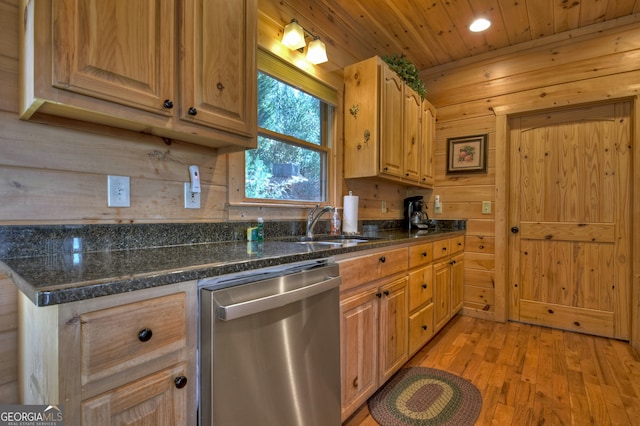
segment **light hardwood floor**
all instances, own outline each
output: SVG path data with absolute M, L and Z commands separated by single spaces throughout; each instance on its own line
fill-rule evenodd
M 441 369 L 460 375 L 475 384 L 483 394 L 483 408 L 475 425 L 640 425 L 640 353 L 625 342 L 513 322 L 503 324 L 457 315 L 436 337 L 410 360 L 407 366 L 417 365 Z M 351 426 L 370 426 L 379 424 L 369 415 L 365 406 L 345 424 Z

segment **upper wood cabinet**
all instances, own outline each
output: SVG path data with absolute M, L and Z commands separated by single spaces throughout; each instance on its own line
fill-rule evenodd
M 435 129 L 436 111 L 434 106 L 426 100 L 423 100 L 422 107 L 420 142 L 420 183 L 431 188 L 434 184 L 434 167 L 433 160 L 435 148 Z
M 256 52 L 257 0 L 228 1 L 222 0 L 184 0 L 173 2 L 156 0 L 143 2 L 84 0 L 53 0 L 41 2 L 29 1 L 23 11 L 24 33 L 21 38 L 22 45 L 21 66 L 22 71 L 21 118 L 46 121 L 53 115 L 154 134 L 160 136 L 215 147 L 242 150 L 256 145 Z
M 406 185 L 431 187 L 433 183 L 433 174 L 431 169 L 433 150 L 433 131 L 424 131 L 424 104 L 419 95 L 405 84 L 400 77 L 385 64 L 379 57 L 374 57 L 345 68 L 345 178 L 379 177 L 399 182 Z M 435 111 L 432 106 L 429 110 L 431 114 L 429 129 L 434 129 Z

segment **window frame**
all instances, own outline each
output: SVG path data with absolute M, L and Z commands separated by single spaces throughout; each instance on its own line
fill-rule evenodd
M 335 197 L 336 166 L 335 153 L 335 143 L 337 139 L 336 118 L 338 111 L 338 91 L 307 73 L 265 50 L 258 49 L 258 70 L 293 87 L 321 100 L 321 145 L 314 144 L 262 128 L 257 128 L 257 136 L 262 136 L 293 145 L 323 153 L 325 164 L 321 164 L 321 176 L 324 180 L 324 201 L 286 200 L 251 198 L 245 196 L 245 178 L 246 168 L 244 151 L 229 155 L 228 160 L 229 192 L 228 203 L 232 206 L 259 206 L 293 208 L 308 208 L 317 205 L 331 205 Z

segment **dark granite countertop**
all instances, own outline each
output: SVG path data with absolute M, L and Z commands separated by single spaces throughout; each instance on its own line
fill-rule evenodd
M 242 240 L 235 241 L 194 243 L 160 247 L 94 251 L 90 252 L 66 250 L 41 255 L 0 259 L 0 268 L 36 306 L 45 306 L 59 304 L 160 286 L 302 261 L 319 259 L 336 255 L 421 240 L 426 242 L 450 235 L 462 234 L 463 231 L 447 229 L 434 231 L 421 235 L 407 231 L 393 230 L 379 232 L 376 239 L 348 246 L 316 245 L 299 244 L 293 237 L 282 239 L 268 239 L 261 243 L 252 243 Z

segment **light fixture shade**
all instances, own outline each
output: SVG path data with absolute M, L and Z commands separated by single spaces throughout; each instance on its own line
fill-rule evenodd
M 308 61 L 314 64 L 318 64 L 323 63 L 328 61 L 325 44 L 318 38 L 316 38 L 309 43 L 306 57 Z
M 484 18 L 480 18 L 478 19 L 477 19 L 470 25 L 469 30 L 473 32 L 481 32 L 487 29 L 491 26 L 491 22 L 488 20 Z
M 305 41 L 304 32 L 303 28 L 299 25 L 295 19 L 293 19 L 289 24 L 285 26 L 283 34 L 282 43 L 287 47 L 293 50 L 299 49 L 304 47 L 306 43 Z

